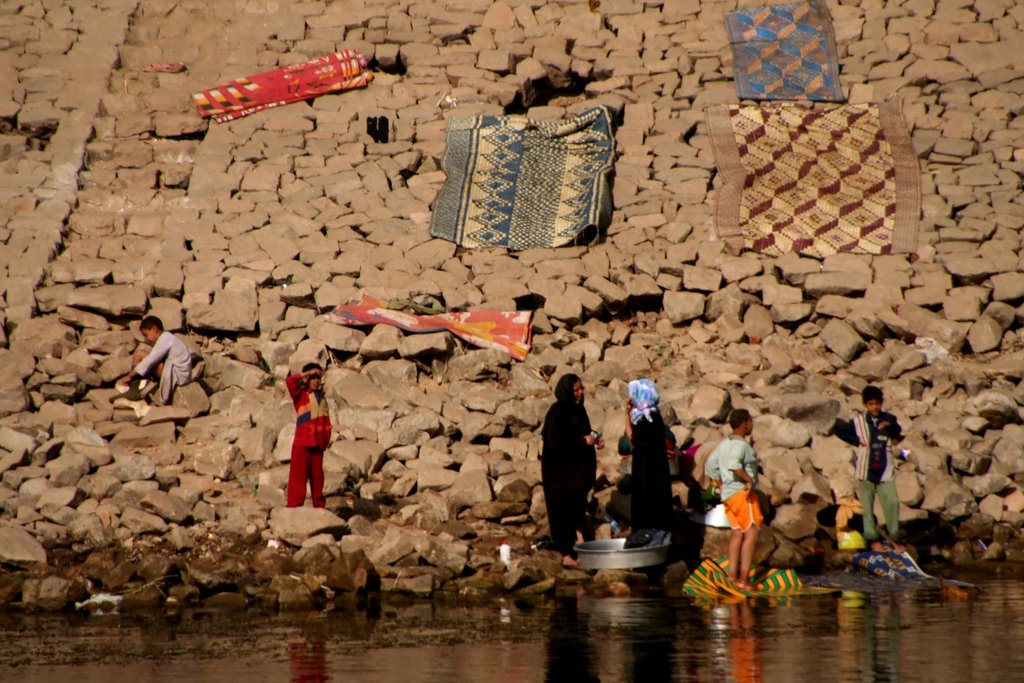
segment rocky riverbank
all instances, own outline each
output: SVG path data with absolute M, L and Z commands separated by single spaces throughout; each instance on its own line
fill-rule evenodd
M 852 103 L 899 96 L 921 168 L 923 215 L 916 253 L 824 258 L 728 253 L 714 236 L 711 215 L 718 179 L 703 116 L 707 105 L 737 101 L 723 17 L 736 3 L 606 1 L 302 2 L 139 0 L 95 3 L 40 0 L 8 4 L 0 17 L 0 452 L 0 605 L 58 609 L 98 592 L 129 593 L 144 604 L 261 601 L 283 606 L 385 592 L 549 590 L 584 577 L 562 571 L 555 556 L 530 549 L 546 526 L 538 463 L 539 427 L 558 376 L 571 370 L 585 378 L 591 419 L 612 441 L 620 434 L 626 381 L 640 375 L 655 378 L 677 435 L 712 442 L 730 408 L 747 407 L 757 416 L 754 440 L 780 512 L 759 554 L 777 565 L 817 566 L 834 548 L 833 533 L 815 520 L 818 509 L 853 491 L 852 450 L 830 434 L 836 417 L 849 417 L 866 382 L 880 385 L 907 434 L 908 459 L 896 475 L 903 519 L 920 554 L 964 564 L 1024 560 L 1024 387 L 1024 274 L 1021 267 L 1024 70 L 1018 62 L 1024 9 L 1009 0 L 828 3 L 837 33 L 841 82 Z M 439 169 L 446 116 L 514 112 L 551 120 L 596 103 L 607 105 L 618 120 L 613 224 L 596 246 L 518 252 L 464 251 L 427 235 L 431 204 L 445 177 Z M 249 73 L 301 61 L 345 46 L 362 51 L 378 71 L 369 88 L 273 109 L 226 124 L 208 124 L 195 115 L 189 94 Z M 525 362 L 464 346 L 446 334 L 407 336 L 388 326 L 356 331 L 325 322 L 320 315 L 364 292 L 460 310 L 534 308 L 534 349 Z M 281 379 L 311 359 L 329 365 L 325 386 L 338 434 L 326 456 L 328 510 L 283 508 L 293 416 Z M 184 336 L 200 359 L 196 382 L 142 418 L 112 405 L 114 380 L 128 371 L 138 317 L 149 312 Z M 607 449 L 599 462 L 598 503 L 607 505 L 617 480 L 618 456 Z M 367 116 L 387 116 L 392 140 L 377 144 L 365 133 Z M 511 569 L 497 562 L 497 545 L 505 537 L 514 545 Z M 184 62 L 181 73 L 146 71 L 147 64 Z M 685 575 L 685 565 L 674 564 L 668 582 Z

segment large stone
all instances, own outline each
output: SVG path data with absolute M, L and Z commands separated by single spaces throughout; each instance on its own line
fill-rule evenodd
M 984 418 L 993 429 L 1001 429 L 1008 424 L 1019 424 L 1022 420 L 1017 403 L 1012 396 L 997 390 L 985 390 L 971 398 L 968 405 L 970 412 Z
M 673 324 L 678 324 L 701 317 L 704 313 L 705 303 L 705 296 L 697 292 L 684 292 L 668 291 L 663 295 L 663 307 L 665 315 Z
M 145 291 L 140 287 L 132 285 L 102 285 L 94 287 L 82 287 L 76 288 L 68 294 L 67 305 L 88 310 L 97 311 L 108 316 L 140 315 L 146 313 L 147 297 Z
M 840 410 L 840 404 L 838 400 L 830 397 L 811 394 L 791 394 L 777 393 L 772 398 L 769 405 L 770 412 L 806 426 L 810 430 L 817 434 L 824 434 L 829 432 L 833 427 Z
M 450 352 L 454 345 L 452 337 L 447 331 L 425 334 L 412 334 L 403 338 L 398 348 L 399 354 L 404 358 L 421 358 L 446 355 Z
M 180 497 L 163 491 L 152 491 L 144 496 L 140 504 L 143 509 L 157 515 L 168 522 L 183 523 L 190 515 L 190 509 L 187 503 Z
M 360 344 L 359 353 L 364 357 L 370 359 L 384 359 L 396 355 L 403 338 L 402 332 L 394 326 L 381 324 L 375 326 Z
M 692 414 L 696 417 L 718 422 L 724 420 L 728 415 L 732 406 L 729 393 L 720 387 L 704 384 L 699 387 L 691 398 L 690 407 Z
M 167 530 L 167 525 L 162 518 L 154 514 L 133 508 L 128 508 L 121 514 L 121 524 L 128 529 L 135 535 L 151 533 L 156 534 L 164 534 Z
M 828 294 L 843 296 L 859 295 L 863 293 L 871 283 L 871 272 L 823 272 L 807 274 L 804 283 L 804 291 L 816 299 Z
M 829 480 L 821 473 L 812 469 L 800 478 L 793 486 L 790 492 L 790 498 L 795 503 L 804 504 L 819 503 L 826 504 L 831 502 L 832 492 Z M 789 537 L 795 540 L 797 537 Z
M 256 330 L 259 317 L 256 293 L 254 289 L 247 287 L 235 291 L 226 289 L 215 292 L 212 303 L 197 303 L 189 307 L 186 312 L 186 320 L 191 327 L 205 330 L 233 332 L 252 332 Z
M 64 436 L 64 444 L 61 451 L 62 456 L 73 454 L 80 454 L 86 457 L 93 466 L 100 466 L 108 464 L 113 458 L 111 448 L 105 439 L 93 430 L 85 427 L 77 427 Z
M 416 553 L 416 543 L 423 535 L 422 531 L 405 529 L 391 525 L 387 530 L 383 539 L 375 539 L 375 545 L 366 551 L 367 557 L 375 566 L 392 565 L 407 557 Z
M 417 468 L 417 489 L 420 491 L 437 490 L 441 490 L 450 488 L 458 478 L 458 473 L 454 471 L 438 465 L 424 464 Z
M 923 337 L 933 339 L 947 352 L 954 353 L 960 351 L 966 339 L 970 324 L 948 320 L 924 308 L 907 303 L 899 307 L 898 320 L 884 320 L 891 327 L 896 327 L 897 334 L 909 333 L 919 338 Z M 902 330 L 898 324 L 902 322 Z
M 47 554 L 41 543 L 25 530 L 16 526 L 0 526 L 0 564 L 8 564 L 32 569 L 43 566 L 47 563 Z
M 320 534 L 329 534 L 338 538 L 348 531 L 347 523 L 335 514 L 323 508 L 303 507 L 294 508 L 276 508 L 271 512 L 269 523 L 271 530 L 280 538 L 291 545 L 300 546 L 305 539 Z
M 1014 484 L 1013 480 L 1006 476 L 995 472 L 989 472 L 978 476 L 971 476 L 963 477 L 961 482 L 965 488 L 967 488 L 976 499 L 982 499 L 991 495 L 1004 493 L 1012 489 Z
M 55 486 L 70 486 L 77 485 L 81 477 L 89 473 L 91 464 L 87 456 L 71 451 L 45 464 L 47 469 L 51 483 Z
M 225 357 L 219 354 L 213 354 L 207 359 L 203 375 L 203 381 L 215 393 L 231 387 L 236 387 L 247 390 L 260 388 L 270 380 L 270 375 L 260 367 Z
M 865 342 L 853 327 L 844 320 L 830 319 L 821 332 L 820 336 L 826 347 L 846 362 L 850 362 L 859 353 L 865 348 Z
M 37 447 L 38 443 L 35 437 L 22 431 L 5 426 L 0 428 L 0 448 L 9 452 L 18 454 L 22 456 L 32 452 Z
M 54 315 L 41 318 L 33 318 L 28 320 L 20 321 L 10 334 L 9 340 L 11 350 L 20 349 L 38 358 L 50 356 L 59 358 L 77 347 L 79 342 L 77 333 L 73 328 L 60 322 Z
M 941 515 L 948 520 L 956 520 L 968 517 L 977 510 L 977 503 L 972 493 L 946 475 L 935 474 L 926 481 L 925 488 L 926 493 L 921 505 L 921 509 Z
M 493 501 L 493 495 L 487 471 L 483 469 L 472 469 L 467 472 L 463 470 L 458 475 L 447 493 L 447 497 L 452 504 L 464 506 L 471 506 L 477 503 Z
M 178 422 L 188 418 L 205 414 L 211 409 L 211 403 L 209 397 L 199 382 L 192 382 L 176 388 L 172 400 L 172 405 L 174 412 L 168 414 L 169 419 Z
M 771 525 L 772 529 L 781 533 L 788 539 L 799 540 L 813 536 L 818 526 L 812 509 L 805 505 L 789 504 L 776 507 L 776 516 Z
M 773 446 L 792 449 L 804 447 L 810 443 L 812 436 L 808 428 L 801 424 L 777 415 L 768 414 L 757 417 L 754 422 L 755 428 L 754 436 L 758 444 L 763 443 Z
M 479 381 L 492 377 L 497 374 L 500 369 L 509 365 L 510 358 L 507 354 L 500 351 L 487 349 L 489 350 L 474 350 L 452 357 L 448 362 L 448 381 Z
M 55 575 L 43 577 L 32 577 L 26 580 L 22 588 L 22 603 L 30 610 L 58 611 L 63 609 L 76 600 L 80 600 L 86 593 L 86 583 L 81 579 L 71 580 Z
M 234 444 L 221 441 L 210 441 L 186 445 L 183 449 L 187 458 L 191 458 L 194 471 L 201 474 L 227 480 L 233 479 L 245 464 L 245 460 Z
M 999 349 L 1005 329 L 998 321 L 990 317 L 983 317 L 973 323 L 967 333 L 967 340 L 973 352 L 982 353 Z
M 367 336 L 362 330 L 326 321 L 321 317 L 317 317 L 306 327 L 309 338 L 320 342 L 332 350 L 345 353 L 356 353 Z
M 336 459 L 345 471 L 349 471 L 354 479 L 366 478 L 383 464 L 384 456 L 384 450 L 376 441 L 353 439 L 339 439 L 332 444 L 325 455 L 325 469 L 329 459 Z
M 460 576 L 467 565 L 470 555 L 469 545 L 459 542 L 445 542 L 433 536 L 423 536 L 416 542 L 416 550 L 425 561 L 434 566 L 448 571 L 451 576 Z
M 991 279 L 992 287 L 992 296 L 993 300 L 1018 304 L 1024 299 L 1024 273 L 1018 272 L 994 274 Z
M 116 455 L 114 462 L 98 469 L 96 473 L 107 473 L 112 475 L 122 482 L 141 481 L 151 480 L 156 475 L 156 465 L 152 458 L 142 453 L 125 453 Z

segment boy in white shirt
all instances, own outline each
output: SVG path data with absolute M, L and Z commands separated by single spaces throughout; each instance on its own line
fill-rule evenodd
M 159 382 L 160 397 L 163 404 L 170 404 L 175 387 L 187 384 L 191 381 L 192 360 L 190 351 L 183 341 L 173 334 L 164 330 L 162 321 L 154 316 L 146 316 L 140 323 L 140 332 L 146 341 L 153 347 L 149 350 L 140 346 L 133 355 L 133 369 L 119 381 L 128 385 L 135 377 L 152 379 Z

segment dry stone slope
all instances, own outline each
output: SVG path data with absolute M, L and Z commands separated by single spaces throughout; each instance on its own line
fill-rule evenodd
M 762 554 L 781 564 L 800 564 L 830 537 L 813 519 L 818 508 L 854 491 L 851 450 L 830 434 L 831 422 L 857 408 L 863 385 L 878 383 L 907 431 L 910 456 L 897 475 L 903 520 L 957 562 L 981 558 L 973 537 L 986 541 L 985 559 L 1022 559 L 1024 459 L 1021 259 L 1024 71 L 1017 56 L 1024 29 L 1024 6 L 1009 0 L 829 1 L 841 57 L 840 79 L 852 103 L 899 96 L 920 162 L 924 206 L 917 253 L 879 256 L 843 254 L 821 260 L 726 253 L 710 225 L 717 177 L 703 114 L 707 105 L 737 101 L 723 18 L 736 2 L 473 0 L 438 2 L 114 0 L 21 0 L 0 6 L 0 564 L 52 568 L 45 578 L 0 582 L 2 600 L 57 607 L 101 588 L 115 591 L 171 575 L 170 598 L 181 601 L 270 582 L 282 605 L 307 605 L 322 585 L 341 592 L 372 587 L 379 572 L 386 588 L 425 595 L 454 579 L 490 576 L 498 540 L 510 535 L 521 558 L 531 537 L 545 530 L 537 434 L 556 378 L 569 370 L 584 376 L 592 420 L 610 437 L 619 435 L 626 380 L 641 375 L 656 378 L 679 435 L 714 440 L 730 408 L 747 407 L 760 417 L 753 437 L 781 510 Z M 597 103 L 610 107 L 618 123 L 613 225 L 596 246 L 518 252 L 464 251 L 427 235 L 448 116 L 506 112 L 553 120 Z M 392 328 L 349 330 L 322 321 L 321 314 L 363 292 L 462 310 L 534 308 L 534 352 L 522 363 L 436 335 L 409 337 Z M 308 59 L 344 47 L 360 49 L 378 70 L 370 88 L 265 111 L 227 124 L 208 124 L 193 111 L 189 94 L 243 75 Z M 310 359 L 328 363 L 327 392 L 339 434 L 325 460 L 330 512 L 282 510 L 293 417 L 281 378 Z M 142 420 L 111 405 L 113 381 L 128 370 L 138 316 L 152 312 L 187 339 L 201 359 L 198 381 Z M 558 571 L 540 552 L 496 582 L 507 589 L 539 584 Z M 365 132 L 367 116 L 387 116 L 391 141 L 375 144 Z M 608 502 L 618 456 L 602 454 L 600 502 Z M 147 72 L 147 64 L 185 62 L 181 73 Z M 75 580 L 57 576 L 56 568 L 77 563 L 87 568 Z M 285 580 L 297 567 L 312 579 Z

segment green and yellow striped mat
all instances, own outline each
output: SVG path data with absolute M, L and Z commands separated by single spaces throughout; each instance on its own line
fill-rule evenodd
M 728 577 L 729 560 L 722 557 L 717 559 L 705 558 L 683 585 L 683 591 L 695 597 L 714 598 L 772 597 L 798 595 L 833 593 L 835 589 L 807 586 L 803 584 L 793 569 L 778 569 L 759 565 L 752 568 L 749 581 L 756 588 L 752 591 L 742 590 L 735 586 Z

